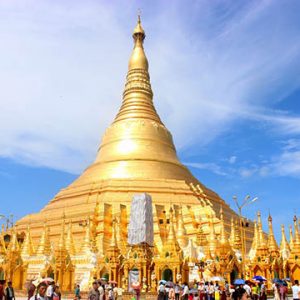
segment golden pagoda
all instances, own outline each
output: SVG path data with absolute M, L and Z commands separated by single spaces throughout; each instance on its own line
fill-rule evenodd
M 148 69 L 149 65 L 144 50 L 145 33 L 139 16 L 138 22 L 133 32 L 134 46 L 128 65 L 128 69 L 121 107 L 113 122 L 107 129 L 104 135 L 95 160 L 74 182 L 59 192 L 40 212 L 29 215 L 19 220 L 11 233 L 12 240 L 8 248 L 3 246 L 3 232 L 0 241 L 0 271 L 4 269 L 6 275 L 18 282 L 20 288 L 26 280 L 50 276 L 59 282 L 63 290 L 71 290 L 74 283 L 80 283 L 82 290 L 88 289 L 93 278 L 110 278 L 126 289 L 129 285 L 128 276 L 131 270 L 138 270 L 143 287 L 154 290 L 159 279 L 188 280 L 189 275 L 197 266 L 199 259 L 207 269 L 200 277 L 205 274 L 226 276 L 229 281 L 240 275 L 242 261 L 236 253 L 242 248 L 248 251 L 252 243 L 254 257 L 258 252 L 267 257 L 268 252 L 261 226 L 260 215 L 254 244 L 252 240 L 255 226 L 252 222 L 241 232 L 239 216 L 219 196 L 196 179 L 188 169 L 178 159 L 171 134 L 162 122 L 154 107 L 153 96 Z M 127 242 L 127 228 L 129 221 L 132 196 L 147 192 L 152 198 L 154 237 L 153 248 L 147 245 L 129 246 Z M 9 267 L 3 263 L 8 255 L 16 258 L 19 264 Z M 23 246 L 19 248 L 18 234 L 25 236 Z M 271 237 L 272 255 L 277 252 L 276 244 Z M 189 259 L 185 261 L 184 254 L 188 253 Z

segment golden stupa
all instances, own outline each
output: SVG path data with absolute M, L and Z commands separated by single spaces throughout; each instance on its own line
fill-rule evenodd
M 200 183 L 178 159 L 171 134 L 162 122 L 154 107 L 153 96 L 148 69 L 148 63 L 143 46 L 145 35 L 140 19 L 133 33 L 134 43 L 134 48 L 128 64 L 128 70 L 121 108 L 110 127 L 106 130 L 95 161 L 71 184 L 59 192 L 39 213 L 28 215 L 17 222 L 18 230 L 25 229 L 30 224 L 33 241 L 38 239 L 45 222 L 49 225 L 51 238 L 58 239 L 61 232 L 61 222 L 63 213 L 68 223 L 72 219 L 74 233 L 78 242 L 83 238 L 82 228 L 77 225 L 88 217 L 93 216 L 97 205 L 98 215 L 96 232 L 99 250 L 104 252 L 111 238 L 112 226 L 108 218 L 119 214 L 121 224 L 126 225 L 128 221 L 128 210 L 133 194 L 148 192 L 153 199 L 156 222 L 166 218 L 166 212 L 170 206 L 176 205 L 176 216 L 182 208 L 184 225 L 188 235 L 196 234 L 199 222 L 204 223 L 216 216 L 222 206 L 225 216 L 226 226 L 230 226 L 230 217 L 238 217 L 217 194 Z M 162 244 L 161 238 L 165 233 L 163 228 L 157 224 L 155 234 L 157 244 Z
M 289 254 L 299 252 L 299 232 L 295 229 L 296 237 L 293 253 L 287 245 L 280 250 L 272 235 L 269 243 L 272 247 L 272 257 L 269 252 L 259 215 L 258 224 L 250 222 L 244 228 L 242 219 L 214 192 L 198 181 L 178 159 L 172 136 L 161 120 L 154 107 L 147 60 L 143 46 L 145 34 L 139 18 L 133 33 L 134 47 L 130 58 L 121 108 L 110 127 L 106 130 L 95 161 L 71 184 L 59 192 L 40 212 L 28 215 L 17 222 L 15 226 L 9 230 L 10 242 L 6 246 L 4 240 L 6 232 L 2 232 L 0 243 L 0 270 L 6 277 L 11 278 L 22 288 L 25 281 L 39 277 L 52 276 L 60 283 L 63 290 L 72 290 L 74 282 L 80 283 L 83 289 L 87 288 L 94 277 L 102 277 L 106 274 L 121 286 L 127 289 L 130 270 L 137 269 L 144 290 L 155 290 L 158 278 L 181 280 L 191 280 L 191 268 L 196 265 L 202 277 L 220 275 L 230 280 L 241 274 L 268 274 L 273 271 L 272 266 L 266 259 L 270 259 L 278 264 L 278 269 L 282 270 L 279 260 L 282 250 L 288 260 Z M 143 245 L 132 247 L 127 243 L 127 229 L 129 221 L 131 200 L 135 194 L 147 193 L 152 196 L 154 228 L 154 247 Z

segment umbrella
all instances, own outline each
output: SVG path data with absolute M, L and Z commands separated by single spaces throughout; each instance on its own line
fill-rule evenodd
M 261 276 L 257 275 L 259 276 L 255 276 L 251 279 L 258 281 L 266 281 L 266 278 L 262 276 Z
M 161 280 L 160 279 L 159 284 L 164 284 L 165 285 L 166 284 L 166 280 Z
M 40 281 L 43 282 L 54 282 L 54 279 L 50 277 L 46 277 L 48 278 L 44 278 Z
M 217 281 L 220 282 L 225 280 L 223 278 L 218 276 L 215 276 L 213 277 L 209 280 L 213 281 Z
M 245 284 L 245 281 L 242 279 L 235 279 L 234 284 L 237 285 L 241 285 Z
M 273 281 L 273 283 L 281 285 L 283 285 L 284 281 L 280 279 L 276 278 L 274 278 Z
M 282 280 L 290 282 L 292 280 L 289 278 L 285 278 Z

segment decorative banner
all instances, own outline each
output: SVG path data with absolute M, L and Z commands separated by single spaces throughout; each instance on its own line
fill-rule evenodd
M 132 286 L 133 286 L 138 283 L 139 283 L 139 271 L 137 270 L 130 270 L 129 273 L 129 281 L 128 290 L 129 292 L 133 292 L 134 290 Z

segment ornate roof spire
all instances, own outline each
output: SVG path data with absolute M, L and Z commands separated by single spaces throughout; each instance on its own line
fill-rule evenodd
M 30 225 L 28 225 L 27 228 L 25 239 L 23 243 L 21 254 L 23 256 L 30 256 L 34 254 L 34 248 L 31 237 L 30 230 Z
M 167 242 L 170 243 L 175 243 L 177 241 L 176 238 L 174 225 L 173 214 L 173 210 L 171 206 L 170 210 L 169 219 L 170 220 L 169 227 L 168 237 Z
M 112 221 L 112 236 L 110 244 L 110 247 L 118 247 L 117 238 L 117 232 L 116 227 L 117 221 L 115 217 Z
M 66 240 L 66 249 L 70 256 L 71 255 L 75 255 L 76 253 L 76 249 L 72 233 L 72 221 L 70 221 L 68 225 L 67 235 Z
M 285 234 L 285 230 L 284 225 L 281 225 L 281 230 L 282 236 L 281 240 L 280 249 L 281 255 L 284 260 L 288 259 L 289 255 L 291 251 L 290 247 Z
M 219 241 L 220 245 L 220 249 L 219 249 L 221 254 L 225 254 L 231 250 L 231 248 L 227 236 L 226 238 L 225 227 L 224 219 L 223 210 L 221 206 L 220 213 L 220 222 L 221 220 L 220 229 L 220 237 Z
M 289 228 L 289 241 L 290 249 L 292 250 L 294 247 L 294 239 L 292 225 L 290 225 Z
M 44 225 L 44 230 L 43 230 L 41 238 L 36 252 L 37 255 L 46 255 L 46 256 L 50 255 L 51 251 L 51 247 L 49 233 L 49 229 L 45 223 Z
M 86 254 L 91 253 L 93 249 L 91 241 L 91 229 L 90 220 L 91 219 L 87 218 L 86 227 L 85 237 L 82 245 L 81 252 L 82 254 Z
M 235 225 L 235 230 L 234 245 L 234 249 L 236 249 L 237 250 L 242 248 L 242 242 L 240 228 L 238 220 L 236 220 Z
M 294 235 L 293 248 L 291 248 L 291 253 L 295 255 L 295 257 L 299 255 L 300 251 L 300 241 L 299 230 L 298 225 L 297 218 L 295 215 L 293 220 L 294 222 L 294 230 L 295 234 Z
M 258 242 L 258 228 L 257 223 L 258 222 L 254 221 L 254 234 L 251 247 L 249 253 L 250 260 L 253 260 L 256 254 Z
M 13 228 L 13 232 L 11 238 L 11 240 L 9 244 L 8 249 L 11 252 L 18 252 L 20 249 L 19 243 L 17 237 L 17 232 L 15 226 Z
M 186 247 L 188 243 L 186 230 L 184 224 L 182 208 L 182 206 L 181 205 L 179 209 L 178 220 L 177 235 L 177 239 L 181 248 L 182 248 Z
M 268 221 L 269 229 L 268 244 L 269 252 L 270 252 L 272 256 L 276 256 L 278 254 L 279 250 L 277 243 L 275 239 L 273 229 L 272 222 L 272 218 L 270 214 L 269 213 Z

